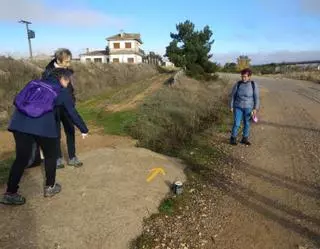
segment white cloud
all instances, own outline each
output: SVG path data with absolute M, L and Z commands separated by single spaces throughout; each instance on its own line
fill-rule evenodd
M 68 26 L 101 26 L 112 25 L 118 27 L 123 27 L 125 20 L 111 16 L 102 12 L 97 11 L 88 9 L 84 7 L 76 8 L 77 4 L 71 8 L 60 8 L 56 6 L 52 6 L 46 5 L 43 1 L 39 0 L 34 0 L 30 1 L 26 0 L 1 0 L 0 17 L 0 21 L 11 21 L 15 22 L 21 19 L 29 20 L 32 22 L 38 22 L 44 24 L 52 24 Z

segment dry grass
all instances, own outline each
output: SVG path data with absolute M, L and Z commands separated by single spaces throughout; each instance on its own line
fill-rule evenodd
M 0 57 L 0 83 L 1 81 L 0 88 L 0 111 L 9 111 L 12 107 L 13 96 L 29 81 L 34 78 L 38 78 L 41 74 L 41 69 L 36 66 L 29 63 L 26 63 L 22 61 L 18 61 L 10 58 Z
M 291 72 L 284 75 L 286 77 L 294 79 L 303 80 L 311 81 L 313 82 L 320 83 L 320 71 L 309 71 L 305 72 Z
M 115 88 L 126 84 L 139 81 L 157 74 L 158 72 L 156 68 L 150 65 L 144 64 L 135 65 L 133 64 L 83 64 L 75 61 L 72 66 L 75 72 L 75 86 L 77 99 L 80 101 L 87 100 L 92 97 L 110 91 Z M 0 57 L 0 113 L 4 111 L 11 113 L 12 109 L 12 103 L 14 96 L 26 83 L 35 78 L 39 78 L 48 61 L 37 61 L 15 60 L 11 58 L 4 57 Z
M 87 65 L 76 63 L 74 67 L 76 79 L 75 81 L 76 83 L 75 87 L 77 91 L 77 97 L 81 100 L 86 100 L 103 92 L 109 91 L 115 87 L 139 81 L 150 77 L 158 73 L 155 67 L 145 64 L 108 64 L 110 65 L 102 64 L 91 64 Z
M 227 96 L 222 92 L 226 91 L 225 85 L 219 81 L 203 83 L 186 77 L 182 77 L 177 84 L 172 87 L 164 87 L 148 98 L 144 102 L 137 111 L 137 120 L 130 129 L 130 135 L 139 140 L 139 145 L 153 150 L 157 152 L 165 153 L 171 155 L 176 155 L 178 151 L 188 143 L 191 136 L 209 127 L 213 124 L 219 125 L 223 121 L 223 117 L 225 112 L 225 107 L 221 101 L 225 101 L 222 97 Z

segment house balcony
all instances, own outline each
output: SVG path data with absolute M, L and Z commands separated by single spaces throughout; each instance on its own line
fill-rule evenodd
M 146 55 L 145 54 L 144 50 L 143 50 L 139 48 L 119 48 L 121 49 L 110 48 L 110 53 L 109 53 L 110 55 L 127 54 L 136 54 L 142 56 Z

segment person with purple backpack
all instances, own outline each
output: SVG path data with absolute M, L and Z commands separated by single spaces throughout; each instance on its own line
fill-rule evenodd
M 67 88 L 72 75 L 72 71 L 62 68 L 58 68 L 51 71 L 51 73 L 40 80 L 32 80 L 17 94 L 14 101 L 15 109 L 9 125 L 8 130 L 13 133 L 16 146 L 16 158 L 11 167 L 7 184 L 7 189 L 0 202 L 1 204 L 16 205 L 20 205 L 25 203 L 26 199 L 18 193 L 19 183 L 25 168 L 29 161 L 34 141 L 39 144 L 44 154 L 45 174 L 46 179 L 44 189 L 44 197 L 51 197 L 61 191 L 61 185 L 56 182 L 56 168 L 57 150 L 56 150 L 59 134 L 56 115 L 56 111 L 59 106 L 64 106 L 73 123 L 81 132 L 84 139 L 87 135 L 88 129 L 82 118 L 75 109 L 72 98 Z
M 75 129 L 73 124 L 69 117 L 68 113 L 63 106 L 57 108 L 57 122 L 59 126 L 59 138 L 60 142 L 57 145 L 57 156 L 56 165 L 58 169 L 64 168 L 61 146 L 61 132 L 60 134 L 61 126 L 62 122 L 64 130 L 66 136 L 67 148 L 69 159 L 67 162 L 68 166 L 81 167 L 83 164 L 76 155 L 75 136 Z M 45 77 L 51 73 L 53 69 L 60 68 L 69 68 L 72 56 L 71 50 L 65 48 L 61 48 L 57 50 L 56 49 L 54 57 L 46 67 L 43 73 L 43 77 Z M 29 163 L 27 167 L 39 166 L 41 163 L 39 145 L 34 143 Z M 73 82 L 73 76 L 67 88 L 70 93 L 75 106 L 76 99 L 74 91 Z

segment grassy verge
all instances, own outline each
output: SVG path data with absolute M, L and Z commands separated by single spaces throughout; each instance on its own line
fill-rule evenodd
M 317 83 L 320 83 L 320 72 L 318 71 L 309 71 L 311 72 L 305 71 L 307 72 L 292 72 L 284 74 L 285 77 L 295 79 L 301 80 L 310 81 Z
M 114 86 L 110 89 L 102 94 L 99 94 L 99 95 L 89 99 L 80 103 L 80 108 L 107 108 L 105 107 L 111 104 L 118 104 L 124 101 L 125 100 L 131 99 L 135 96 L 140 93 L 144 90 L 148 88 L 148 87 L 152 82 L 155 77 L 156 76 L 143 80 L 131 83 L 125 84 L 127 85 L 120 85 Z
M 85 108 L 83 107 L 78 109 L 83 118 L 87 121 L 91 122 L 95 125 L 103 127 L 105 133 L 115 135 L 128 135 L 128 126 L 136 121 L 136 115 L 135 111 L 126 111 L 110 113 L 106 112 L 102 110 L 98 110 L 95 108 Z
M 82 117 L 87 121 L 91 122 L 96 125 L 100 126 L 104 128 L 105 133 L 116 135 L 128 135 L 128 128 L 135 122 L 137 118 L 137 114 L 135 110 L 130 110 L 115 112 L 106 112 L 106 106 L 114 104 L 118 104 L 128 99 L 132 98 L 147 88 L 150 84 L 153 78 L 150 79 L 139 82 L 132 83 L 125 86 L 119 86 L 106 93 L 99 95 L 99 96 L 84 102 L 78 104 L 77 108 Z
M 0 184 L 2 184 L 6 183 L 7 179 L 8 179 L 9 172 L 12 162 L 13 164 L 14 159 L 13 157 L 9 157 L 9 158 L 1 160 L 0 163 Z
M 298 71 L 294 72 L 290 72 L 273 74 L 263 74 L 263 76 L 274 78 L 278 78 L 283 79 L 281 78 L 294 79 L 299 80 L 308 81 L 320 84 L 320 71 Z
M 184 77 L 183 83 L 173 88 L 163 88 L 150 97 L 141 105 L 137 111 L 137 117 L 136 121 L 130 128 L 130 135 L 139 140 L 139 146 L 145 147 L 157 152 L 175 156 L 177 156 L 181 148 L 186 146 L 190 142 L 190 138 L 194 135 L 199 133 L 209 128 L 212 124 L 223 129 L 224 123 L 223 117 L 228 113 L 225 107 L 225 99 L 220 96 L 224 96 L 225 86 L 219 82 L 203 83 Z

